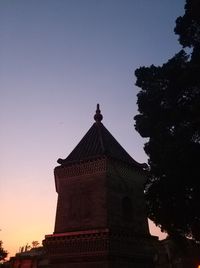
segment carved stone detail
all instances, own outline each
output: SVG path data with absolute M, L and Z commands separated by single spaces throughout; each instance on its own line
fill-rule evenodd
M 149 250 L 148 245 L 149 245 L 150 237 L 137 237 L 133 232 L 118 230 L 115 231 L 107 229 L 102 230 L 93 230 L 89 231 L 75 232 L 51 235 L 47 235 L 43 243 L 47 251 L 47 254 L 50 254 L 52 258 L 60 255 L 58 254 L 62 254 L 66 257 L 85 256 L 91 256 L 106 255 L 107 253 L 116 255 L 127 256 L 131 257 L 134 250 L 134 255 L 139 257 L 145 253 Z
M 69 166 L 60 166 L 55 168 L 55 175 L 61 178 L 68 178 L 72 177 L 83 176 L 98 173 L 106 172 L 106 170 L 107 164 L 106 166 L 107 161 L 106 158 L 101 158 L 103 159 L 99 159 L 82 163 L 80 161 L 80 163 Z

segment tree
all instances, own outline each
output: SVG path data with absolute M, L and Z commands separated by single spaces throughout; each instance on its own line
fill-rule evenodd
M 6 260 L 4 259 L 7 257 L 8 253 L 5 249 L 4 251 L 3 244 L 3 243 L 4 242 L 0 241 L 0 261 Z
M 197 63 L 198 64 L 199 64 L 200 58 L 200 4 L 199 0 L 186 0 L 185 9 L 185 13 L 183 17 L 178 17 L 176 21 L 175 33 L 179 35 L 179 40 L 180 44 L 184 47 L 188 47 L 192 48 L 192 61 Z
M 37 241 L 32 241 L 32 248 L 36 248 L 40 246 L 38 245 L 41 244 Z
M 150 138 L 143 148 L 149 157 L 149 174 L 145 190 L 150 219 L 171 235 L 183 237 L 189 237 L 196 241 L 200 241 L 200 173 L 199 169 L 200 149 L 200 0 L 187 0 L 185 6 L 185 13 L 183 17 L 179 17 L 176 21 L 175 33 L 179 35 L 179 41 L 183 48 L 190 47 L 190 53 L 186 53 L 183 49 L 166 63 L 161 66 L 142 67 L 136 70 L 135 74 L 137 78 L 136 85 L 142 89 L 138 94 L 138 106 L 139 114 L 135 116 L 135 127 L 142 137 Z

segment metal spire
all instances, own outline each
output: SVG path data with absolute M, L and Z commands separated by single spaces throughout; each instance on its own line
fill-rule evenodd
M 94 121 L 95 119 L 96 123 L 100 123 L 102 121 L 103 117 L 101 113 L 101 111 L 99 107 L 99 104 L 97 104 L 96 114 L 94 116 Z

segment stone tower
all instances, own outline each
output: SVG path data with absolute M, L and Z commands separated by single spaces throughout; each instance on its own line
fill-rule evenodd
M 55 181 L 58 198 L 54 233 L 45 237 L 43 244 L 46 249 L 50 263 L 50 267 L 57 268 L 132 268 L 145 268 L 153 267 L 153 257 L 152 244 L 154 239 L 149 233 L 143 190 L 145 178 L 144 164 L 137 163 L 122 147 L 110 133 L 101 122 L 103 118 L 98 105 L 94 119 L 96 120 L 89 130 L 79 143 L 66 159 L 59 159 L 57 163 L 61 164 L 55 168 Z

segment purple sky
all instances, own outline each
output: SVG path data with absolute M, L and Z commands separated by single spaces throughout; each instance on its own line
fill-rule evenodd
M 0 115 L 1 133 L 0 146 L 1 150 L 0 163 L 0 204 L 1 208 L 0 237 L 4 243 L 4 247 L 13 255 L 19 247 L 36 240 L 42 241 L 44 235 L 53 232 L 56 202 L 53 171 L 58 158 L 65 158 L 80 140 L 92 124 L 97 102 L 101 104 L 101 110 L 104 117 L 103 123 L 134 159 L 140 162 L 146 162 L 147 158 L 143 151 L 144 141 L 134 129 L 133 116 L 137 113 L 136 96 L 138 90 L 134 85 L 135 81 L 134 70 L 140 66 L 161 65 L 176 53 L 180 48 L 173 30 L 177 16 L 182 15 L 184 11 L 184 0 L 151 0 L 0 0 L 0 7 L 0 94 Z

